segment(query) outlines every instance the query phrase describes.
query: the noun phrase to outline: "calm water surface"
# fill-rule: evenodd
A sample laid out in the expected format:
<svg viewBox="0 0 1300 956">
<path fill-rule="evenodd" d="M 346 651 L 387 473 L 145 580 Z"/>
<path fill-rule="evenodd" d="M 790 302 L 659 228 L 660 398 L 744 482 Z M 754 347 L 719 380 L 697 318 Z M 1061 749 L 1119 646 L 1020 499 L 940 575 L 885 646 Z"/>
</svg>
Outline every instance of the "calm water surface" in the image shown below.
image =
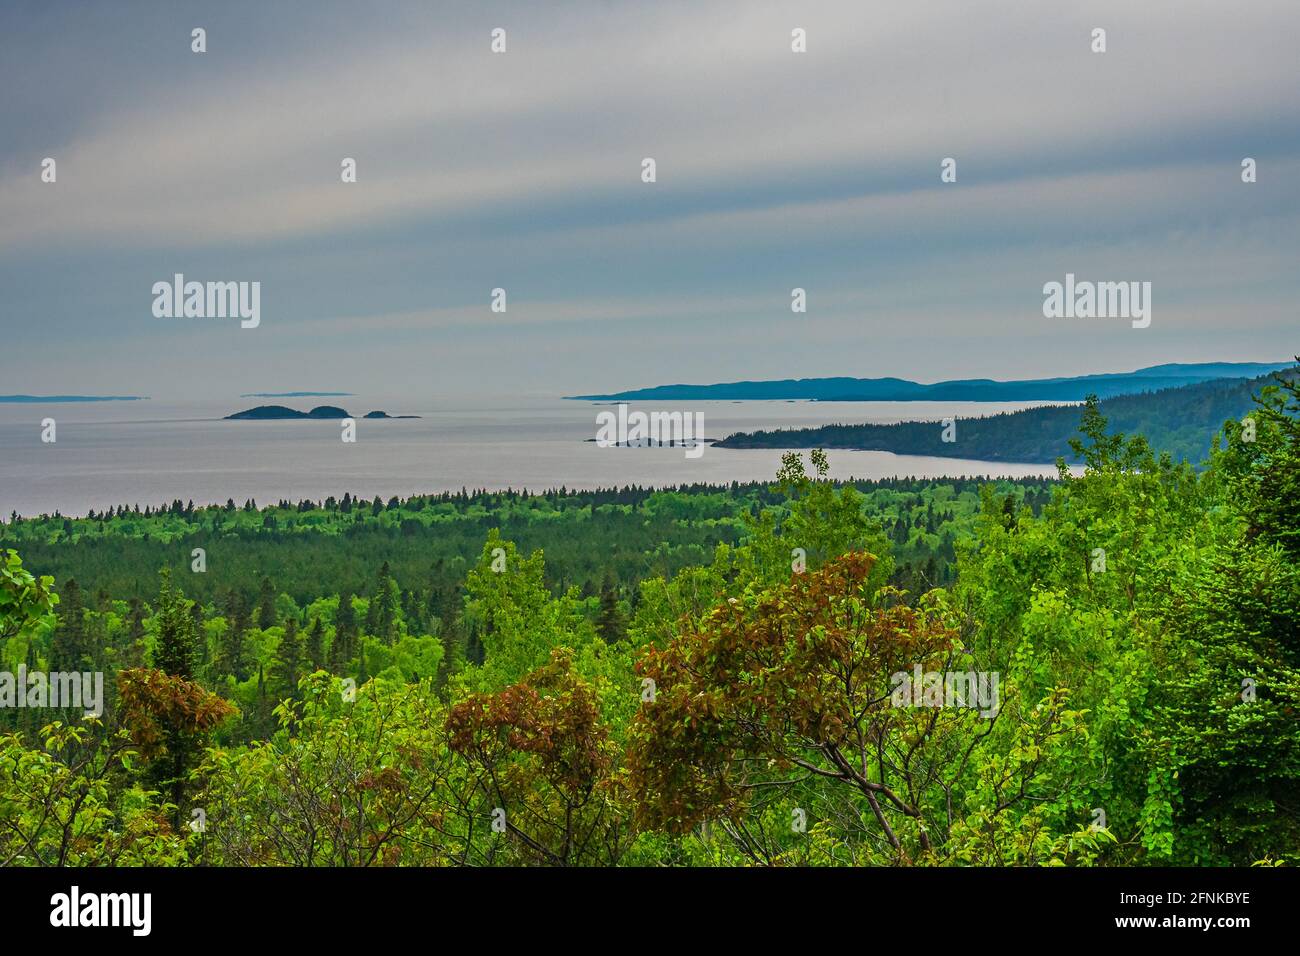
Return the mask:
<svg viewBox="0 0 1300 956">
<path fill-rule="evenodd" d="M 658 486 L 772 479 L 780 463 L 781 450 L 706 449 L 700 458 L 687 459 L 680 448 L 602 448 L 595 445 L 596 413 L 609 405 L 544 397 L 400 400 L 375 395 L 329 398 L 243 399 L 197 402 L 139 401 L 133 402 L 0 405 L 0 515 L 61 512 L 73 516 L 119 504 L 161 504 L 177 498 L 201 504 L 253 498 L 261 504 L 350 493 L 367 498 L 467 489 L 582 489 L 627 485 Z M 717 439 L 739 430 L 849 423 L 972 417 L 1023 408 L 1035 403 L 889 402 L 712 402 L 631 403 L 635 409 L 703 412 L 706 438 Z M 1055 475 L 1053 465 L 1001 463 L 838 450 L 829 453 L 834 478 Z M 222 421 L 222 416 L 260 404 L 282 404 L 305 410 L 320 404 L 340 405 L 357 418 L 357 442 L 343 443 L 338 421 Z M 422 416 L 412 420 L 363 420 L 359 417 L 374 409 Z M 57 442 L 41 443 L 41 420 L 48 417 L 57 422 Z"/>
</svg>

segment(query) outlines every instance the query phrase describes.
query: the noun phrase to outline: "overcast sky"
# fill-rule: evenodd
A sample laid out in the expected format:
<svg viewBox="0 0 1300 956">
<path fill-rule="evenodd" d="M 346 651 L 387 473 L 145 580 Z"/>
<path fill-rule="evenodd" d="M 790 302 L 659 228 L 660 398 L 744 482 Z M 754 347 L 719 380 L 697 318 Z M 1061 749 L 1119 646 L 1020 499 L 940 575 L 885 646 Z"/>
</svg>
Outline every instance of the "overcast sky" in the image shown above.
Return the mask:
<svg viewBox="0 0 1300 956">
<path fill-rule="evenodd" d="M 1281 360 L 1300 351 L 1300 10 L 1295 0 L 1193 0 L 836 2 L 470 3 L 84 3 L 10 1 L 0 11 L 0 393 L 127 393 L 180 398 L 305 389 L 434 394 L 568 394 L 669 383 L 829 375 L 1010 378 L 1125 370 L 1168 361 Z M 151 286 L 180 272 L 188 279 L 261 281 L 261 325 L 253 330 L 226 319 L 155 319 Z M 1151 281 L 1153 322 L 1043 318 L 1043 285 L 1070 272 L 1082 279 Z M 808 313 L 790 313 L 791 288 L 807 289 Z M 489 311 L 492 288 L 507 289 L 507 314 Z M 357 159 L 358 183 L 340 182 L 342 158 Z M 958 182 L 940 183 L 942 158 L 956 158 Z M 1241 182 L 1242 158 L 1258 160 L 1258 183 Z M 192 28 L 207 29 L 207 53 L 191 53 Z M 790 52 L 794 27 L 807 30 L 807 54 Z M 57 183 L 41 183 L 41 160 L 56 158 Z M 641 182 L 642 158 L 657 160 L 657 183 Z M 1092 53 L 1092 28 L 1106 28 L 1107 53 Z M 507 53 L 490 52 L 494 27 L 506 29 Z"/>
</svg>

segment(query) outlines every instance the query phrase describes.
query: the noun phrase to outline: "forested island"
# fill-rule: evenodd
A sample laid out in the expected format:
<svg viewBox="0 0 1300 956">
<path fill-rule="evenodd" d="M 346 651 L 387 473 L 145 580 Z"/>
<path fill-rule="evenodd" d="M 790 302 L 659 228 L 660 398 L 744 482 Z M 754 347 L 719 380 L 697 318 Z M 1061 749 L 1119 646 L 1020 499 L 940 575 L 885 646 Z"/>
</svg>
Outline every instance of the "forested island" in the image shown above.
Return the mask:
<svg viewBox="0 0 1300 956">
<path fill-rule="evenodd" d="M 317 406 L 306 412 L 299 411 L 282 405 L 263 405 L 226 416 L 224 420 L 339 420 L 352 417 L 346 410 L 335 406 Z M 417 418 L 420 416 L 406 415 L 393 416 L 382 410 L 375 410 L 364 415 L 364 419 L 400 419 Z"/>
<path fill-rule="evenodd" d="M 735 433 L 715 443 L 719 448 L 816 448 L 888 451 L 893 453 L 1007 462 L 1052 462 L 1060 458 L 1075 463 L 1083 459 L 1069 446 L 1084 413 L 1081 405 L 1038 407 L 984 417 L 956 418 L 947 441 L 943 424 L 934 421 L 881 424 L 836 424 L 823 427 Z M 1271 375 L 1253 379 L 1220 379 L 1146 394 L 1126 395 L 1100 400 L 1100 411 L 1120 431 L 1143 434 L 1155 451 L 1168 453 L 1177 460 L 1200 462 L 1207 456 L 1213 433 L 1224 420 L 1242 418 L 1253 406 L 1252 396 L 1273 379 Z"/>
<path fill-rule="evenodd" d="M 1210 432 L 1204 468 L 1156 456 L 1144 436 L 1120 434 L 1093 401 L 1082 407 L 1072 449 L 1085 468 L 1054 481 L 829 481 L 825 452 L 787 453 L 773 485 L 447 494 L 409 498 L 115 507 L 80 518 L 12 516 L 0 535 L 0 719 L 0 861 L 7 865 L 472 866 L 636 866 L 1297 865 L 1300 855 L 1300 387 L 1289 381 L 1261 387 L 1247 426 L 1234 413 Z M 98 671 L 106 674 L 103 714 L 15 705 L 15 675 Z"/>
</svg>

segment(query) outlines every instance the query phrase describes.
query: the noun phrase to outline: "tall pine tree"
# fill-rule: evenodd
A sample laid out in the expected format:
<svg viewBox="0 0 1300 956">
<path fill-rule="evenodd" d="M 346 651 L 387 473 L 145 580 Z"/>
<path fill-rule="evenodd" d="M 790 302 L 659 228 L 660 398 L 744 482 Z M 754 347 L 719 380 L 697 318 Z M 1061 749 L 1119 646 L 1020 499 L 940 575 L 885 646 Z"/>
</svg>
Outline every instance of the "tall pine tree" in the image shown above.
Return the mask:
<svg viewBox="0 0 1300 956">
<path fill-rule="evenodd" d="M 290 616 L 285 622 L 283 634 L 272 665 L 272 688 L 281 699 L 298 697 L 298 680 L 303 671 L 304 656 L 303 639 L 296 619 Z"/>
<path fill-rule="evenodd" d="M 263 577 L 260 584 L 257 608 L 257 624 L 260 629 L 265 630 L 276 625 L 276 611 L 275 606 L 276 594 L 274 586 L 268 577 Z"/>
<path fill-rule="evenodd" d="M 85 615 L 80 588 L 75 580 L 69 579 L 63 590 L 60 601 L 57 622 L 51 641 L 49 667 L 50 671 L 79 672 L 93 668 L 85 621 Z"/>
<path fill-rule="evenodd" d="M 321 619 L 316 617 L 310 629 L 306 641 L 306 657 L 312 671 L 319 670 L 325 666 L 324 643 L 324 626 Z"/>
<path fill-rule="evenodd" d="M 169 571 L 165 569 L 160 574 L 160 590 L 155 609 L 157 636 L 154 654 L 154 669 L 188 681 L 193 679 L 195 634 L 193 616 L 182 593 L 173 587 Z M 159 789 L 169 794 L 170 803 L 174 804 L 173 823 L 178 829 L 185 816 L 186 784 L 189 772 L 197 761 L 199 748 L 194 736 L 181 727 L 168 725 L 163 728 L 163 750 L 151 765 L 151 775 Z"/>
</svg>

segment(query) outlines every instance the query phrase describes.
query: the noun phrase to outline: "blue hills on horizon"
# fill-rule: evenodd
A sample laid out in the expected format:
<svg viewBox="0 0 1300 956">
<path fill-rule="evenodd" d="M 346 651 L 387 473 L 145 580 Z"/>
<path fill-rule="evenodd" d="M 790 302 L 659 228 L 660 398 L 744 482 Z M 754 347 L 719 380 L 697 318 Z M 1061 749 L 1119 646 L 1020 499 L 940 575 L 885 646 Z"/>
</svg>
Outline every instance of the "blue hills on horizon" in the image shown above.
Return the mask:
<svg viewBox="0 0 1300 956">
<path fill-rule="evenodd" d="M 1253 378 L 1294 366 L 1296 361 L 1275 363 L 1167 363 L 1125 372 L 1026 380 L 961 379 L 925 384 L 894 377 L 872 378 L 837 377 L 735 382 L 707 385 L 671 384 L 605 394 L 564 396 L 574 400 L 602 401 L 621 400 L 794 400 L 833 401 L 1083 401 L 1090 393 L 1102 398 L 1153 391 L 1219 379 Z"/>
</svg>

